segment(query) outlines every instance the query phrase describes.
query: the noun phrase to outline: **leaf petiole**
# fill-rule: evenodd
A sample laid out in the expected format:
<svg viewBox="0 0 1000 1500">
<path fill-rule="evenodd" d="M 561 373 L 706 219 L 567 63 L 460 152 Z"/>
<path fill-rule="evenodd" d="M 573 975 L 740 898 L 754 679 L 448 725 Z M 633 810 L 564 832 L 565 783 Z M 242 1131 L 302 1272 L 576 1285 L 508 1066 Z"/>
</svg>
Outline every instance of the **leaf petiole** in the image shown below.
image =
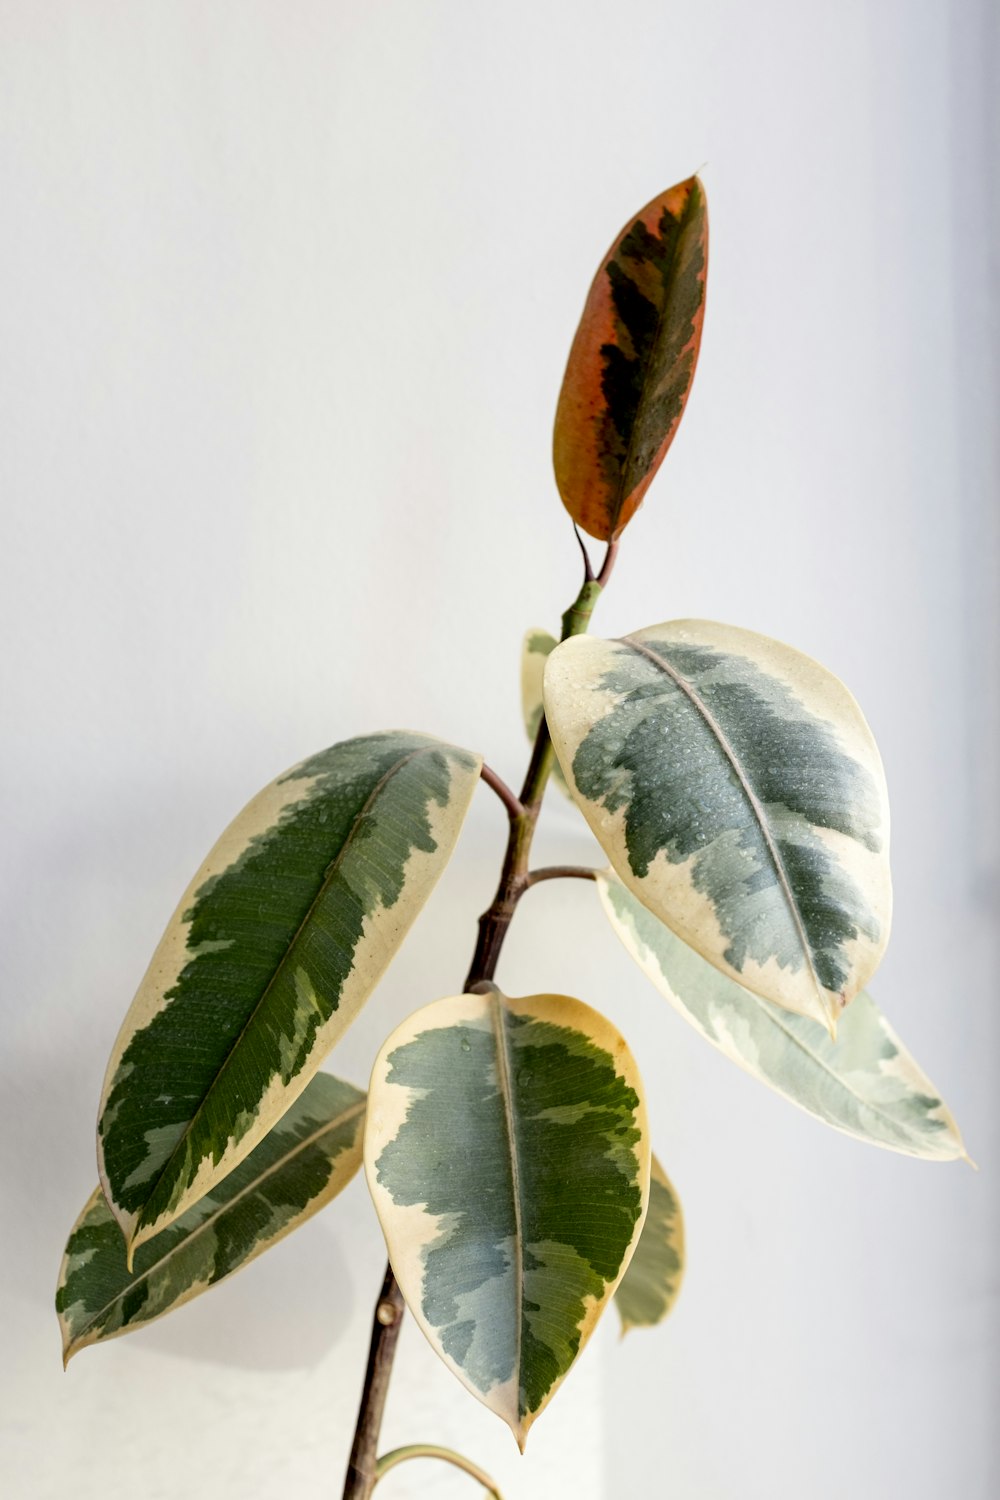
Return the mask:
<svg viewBox="0 0 1000 1500">
<path fill-rule="evenodd" d="M 528 873 L 525 880 L 525 889 L 547 880 L 567 878 L 595 881 L 602 872 L 596 868 L 567 865 L 554 865 L 539 868 Z"/>
</svg>

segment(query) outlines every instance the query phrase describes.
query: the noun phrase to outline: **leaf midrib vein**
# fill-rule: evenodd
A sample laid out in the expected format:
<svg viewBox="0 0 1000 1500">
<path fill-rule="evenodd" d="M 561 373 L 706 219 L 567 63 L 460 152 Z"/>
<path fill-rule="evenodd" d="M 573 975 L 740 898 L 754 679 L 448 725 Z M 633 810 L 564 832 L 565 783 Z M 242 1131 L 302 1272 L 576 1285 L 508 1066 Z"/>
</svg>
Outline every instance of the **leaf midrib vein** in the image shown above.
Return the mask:
<svg viewBox="0 0 1000 1500">
<path fill-rule="evenodd" d="M 842 1074 L 837 1073 L 826 1061 L 791 1030 L 781 1017 L 775 1014 L 771 1003 L 747 991 L 763 1014 L 788 1040 L 809 1058 L 864 1110 L 868 1111 L 886 1124 L 896 1136 L 902 1134 L 905 1139 L 911 1140 L 914 1134 L 906 1126 L 902 1125 L 877 1104 L 868 1100 L 853 1087 Z"/>
<path fill-rule="evenodd" d="M 633 636 L 624 636 L 620 641 L 646 658 L 667 676 L 684 693 L 711 731 L 730 764 L 759 827 L 799 939 L 818 998 L 823 1006 L 826 992 L 819 979 L 811 947 L 783 860 L 767 824 L 763 807 L 738 756 L 708 706 L 686 678 L 657 653 Z"/>
<path fill-rule="evenodd" d="M 347 835 L 325 874 L 321 886 L 312 900 L 263 990 L 174 1146 L 154 1179 L 144 1202 L 137 1215 L 133 1231 L 133 1238 L 140 1227 L 149 1227 L 143 1216 L 174 1160 L 191 1135 L 202 1112 L 219 1085 L 248 1032 L 255 1022 L 273 986 L 288 964 L 302 934 L 325 895 L 357 836 L 357 832 L 373 804 L 391 780 L 417 756 L 436 751 L 440 746 L 417 746 L 398 760 L 379 778 L 355 818 Z"/>
<path fill-rule="evenodd" d="M 741 985 L 736 986 L 749 997 L 765 1022 L 772 1024 L 798 1049 L 864 1110 L 868 1111 L 889 1126 L 895 1135 L 902 1135 L 905 1139 L 921 1141 L 923 1137 L 916 1131 L 897 1121 L 880 1105 L 867 1099 L 789 1027 L 788 1023 L 780 1013 L 780 1008 Z M 862 1139 L 847 1127 L 833 1122 L 817 1114 L 798 1098 L 777 1088 L 771 1076 L 755 1069 L 743 1055 L 726 1050 L 714 1031 L 709 1032 L 708 1026 L 689 1009 L 680 992 L 671 981 L 666 968 L 653 945 L 642 936 L 630 912 L 627 916 L 627 925 L 638 948 L 633 955 L 642 968 L 641 951 L 645 952 L 661 976 L 670 994 L 676 997 L 677 1005 L 683 1009 L 686 1018 L 693 1017 L 692 1022 L 708 1041 L 750 1076 L 762 1079 L 791 1103 L 812 1116 L 857 1139 Z M 863 998 L 874 1004 L 867 992 L 862 992 L 852 1004 Z M 618 876 L 613 876 L 622 890 L 629 894 Z M 938 1106 L 944 1106 L 940 1096 L 934 1093 Z M 628 941 L 625 946 L 630 952 Z"/>
<path fill-rule="evenodd" d="M 514 1270 L 516 1313 L 515 1354 L 515 1376 L 517 1383 L 517 1413 L 519 1422 L 521 1417 L 522 1351 L 524 1292 L 524 1244 L 519 1162 L 512 1091 L 509 1047 L 503 1003 L 495 991 L 490 1000 L 496 1049 L 498 1090 L 502 1099 L 508 1140 L 514 1220 L 515 1246 L 516 1252 Z"/>
<path fill-rule="evenodd" d="M 626 502 L 637 485 L 626 488 L 640 422 L 651 402 L 649 374 L 660 346 L 663 329 L 668 309 L 674 303 L 673 280 L 658 312 L 657 323 L 651 348 L 652 352 L 645 371 L 641 392 L 635 408 L 626 454 L 621 469 L 617 488 L 614 521 L 616 526 Z M 670 273 L 672 278 L 678 262 L 683 231 L 687 227 L 687 217 L 691 202 L 691 192 L 684 206 L 670 260 Z"/>
</svg>

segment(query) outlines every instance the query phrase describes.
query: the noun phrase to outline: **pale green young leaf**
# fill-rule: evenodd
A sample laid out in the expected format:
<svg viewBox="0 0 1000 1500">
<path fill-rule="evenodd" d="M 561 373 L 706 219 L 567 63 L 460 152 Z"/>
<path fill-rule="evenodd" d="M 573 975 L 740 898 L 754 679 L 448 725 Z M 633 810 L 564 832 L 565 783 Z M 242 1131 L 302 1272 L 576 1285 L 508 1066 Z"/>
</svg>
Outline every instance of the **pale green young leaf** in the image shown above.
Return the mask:
<svg viewBox="0 0 1000 1500">
<path fill-rule="evenodd" d="M 297 1100 L 244 1161 L 162 1233 L 140 1247 L 130 1272 L 122 1232 L 98 1187 L 71 1231 L 59 1276 L 56 1305 L 63 1337 L 64 1363 L 85 1346 L 140 1328 L 200 1294 L 274 1245 L 340 1193 L 361 1166 L 365 1094 L 346 1083 L 322 1073 L 315 1076 Z"/>
<path fill-rule="evenodd" d="M 650 1192 L 646 1218 L 631 1261 L 615 1292 L 615 1301 L 624 1334 L 634 1327 L 653 1326 L 663 1321 L 672 1309 L 678 1296 L 685 1266 L 684 1225 L 680 1203 L 675 1190 L 658 1159 L 653 1155 L 651 1159 Z"/>
<path fill-rule="evenodd" d="M 703 621 L 682 621 L 649 627 L 615 642 L 580 636 L 566 641 L 549 655 L 544 684 L 545 709 L 556 752 L 582 810 L 620 878 L 651 911 L 718 969 L 761 996 L 834 1028 L 840 1013 L 877 968 L 888 939 L 892 899 L 888 860 L 888 804 L 881 762 L 870 730 L 849 691 L 826 670 L 794 649 L 751 632 Z"/>
<path fill-rule="evenodd" d="M 859 995 L 842 1017 L 835 1041 L 817 1022 L 792 1014 L 747 990 L 711 967 L 649 912 L 609 870 L 597 882 L 602 902 L 614 929 L 644 973 L 682 1016 L 722 1053 L 747 1072 L 823 1122 L 862 1141 L 905 1154 L 933 1160 L 954 1160 L 967 1156 L 958 1127 L 938 1093 L 866 992 Z"/>
<path fill-rule="evenodd" d="M 534 743 L 543 715 L 543 681 L 546 661 L 558 643 L 556 638 L 545 630 L 531 629 L 525 635 L 522 647 L 521 668 L 521 691 L 522 715 L 526 733 L 530 742 Z M 552 764 L 551 779 L 568 796 L 568 788 L 561 768 L 557 761 Z"/>
<path fill-rule="evenodd" d="M 365 1169 L 395 1274 L 407 1303 L 431 1344 L 464 1385 L 509 1424 L 519 1444 L 575 1360 L 628 1264 L 645 1214 L 649 1179 L 649 1149 L 642 1091 L 634 1061 L 616 1028 L 589 1007 L 566 996 L 542 995 L 512 1000 L 494 990 L 441 1000 L 412 1015 L 385 1043 L 373 1069 L 365 1143 Z"/>
<path fill-rule="evenodd" d="M 226 830 L 189 886 L 155 954 L 118 1037 L 107 1071 L 98 1126 L 98 1157 L 102 1186 L 131 1250 L 172 1223 L 246 1157 L 301 1092 L 372 991 L 450 857 L 478 779 L 481 758 L 420 734 L 393 732 L 345 741 L 298 765 L 262 791 Z"/>
</svg>

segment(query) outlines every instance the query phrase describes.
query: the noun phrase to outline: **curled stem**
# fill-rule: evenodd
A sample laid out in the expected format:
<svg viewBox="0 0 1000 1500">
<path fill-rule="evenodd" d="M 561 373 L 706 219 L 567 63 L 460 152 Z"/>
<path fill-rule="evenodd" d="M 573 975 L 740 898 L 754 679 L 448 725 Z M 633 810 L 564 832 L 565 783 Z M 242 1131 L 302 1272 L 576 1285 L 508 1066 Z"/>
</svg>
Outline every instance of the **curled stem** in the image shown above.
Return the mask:
<svg viewBox="0 0 1000 1500">
<path fill-rule="evenodd" d="M 489 1475 L 468 1459 L 452 1450 L 440 1446 L 425 1444 L 412 1444 L 395 1449 L 378 1459 L 375 1468 L 375 1480 L 376 1484 L 395 1466 L 410 1459 L 423 1458 L 435 1458 L 451 1464 L 465 1472 L 483 1486 L 492 1500 L 502 1500 L 501 1492 Z"/>
</svg>

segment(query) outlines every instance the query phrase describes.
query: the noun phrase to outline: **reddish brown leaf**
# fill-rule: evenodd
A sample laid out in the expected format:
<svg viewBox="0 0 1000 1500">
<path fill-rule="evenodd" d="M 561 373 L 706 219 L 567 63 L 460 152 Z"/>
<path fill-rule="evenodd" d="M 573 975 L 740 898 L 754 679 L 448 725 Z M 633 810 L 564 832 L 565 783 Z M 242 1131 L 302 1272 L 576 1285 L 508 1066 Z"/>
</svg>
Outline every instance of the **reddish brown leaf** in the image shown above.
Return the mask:
<svg viewBox="0 0 1000 1500">
<path fill-rule="evenodd" d="M 638 508 L 676 432 L 688 398 L 698 356 L 704 311 L 708 237 L 706 199 L 700 179 L 693 177 L 656 197 L 626 226 L 606 256 L 590 290 L 570 355 L 556 413 L 554 456 L 557 483 L 566 509 L 585 532 L 604 541 L 618 536 Z"/>
</svg>

